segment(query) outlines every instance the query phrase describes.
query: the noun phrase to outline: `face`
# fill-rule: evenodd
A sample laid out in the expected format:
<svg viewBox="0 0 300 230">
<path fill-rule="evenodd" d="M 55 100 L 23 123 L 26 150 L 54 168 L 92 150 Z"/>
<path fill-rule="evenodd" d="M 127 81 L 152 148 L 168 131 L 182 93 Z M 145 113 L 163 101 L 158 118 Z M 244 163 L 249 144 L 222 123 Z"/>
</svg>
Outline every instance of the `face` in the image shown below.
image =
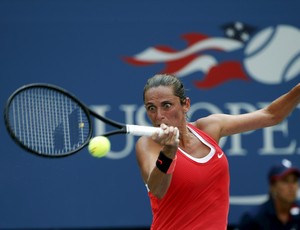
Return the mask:
<svg viewBox="0 0 300 230">
<path fill-rule="evenodd" d="M 186 124 L 186 119 L 185 115 L 189 108 L 190 104 L 188 97 L 183 105 L 181 104 L 179 97 L 174 95 L 172 87 L 160 86 L 159 87 L 149 88 L 145 93 L 145 106 L 147 114 L 154 127 L 155 126 L 159 126 L 163 123 L 167 125 L 172 126 L 179 127 Z"/>
<path fill-rule="evenodd" d="M 277 200 L 283 202 L 292 204 L 290 203 L 292 203 L 296 200 L 298 187 L 299 187 L 299 179 L 296 175 L 292 174 L 288 174 L 274 183 L 271 188 L 274 196 Z"/>
</svg>

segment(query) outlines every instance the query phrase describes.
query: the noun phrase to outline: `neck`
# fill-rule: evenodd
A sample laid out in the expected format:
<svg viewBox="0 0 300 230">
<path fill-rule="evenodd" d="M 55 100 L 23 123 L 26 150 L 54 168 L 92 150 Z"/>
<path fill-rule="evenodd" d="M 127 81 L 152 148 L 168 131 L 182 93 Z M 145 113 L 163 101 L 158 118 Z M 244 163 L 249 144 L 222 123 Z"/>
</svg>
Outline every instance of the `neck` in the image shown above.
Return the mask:
<svg viewBox="0 0 300 230">
<path fill-rule="evenodd" d="M 187 126 L 186 125 L 184 129 L 180 131 L 180 143 L 179 145 L 184 148 L 187 145 L 192 141 L 192 137 L 194 136 L 191 132 Z"/>
</svg>

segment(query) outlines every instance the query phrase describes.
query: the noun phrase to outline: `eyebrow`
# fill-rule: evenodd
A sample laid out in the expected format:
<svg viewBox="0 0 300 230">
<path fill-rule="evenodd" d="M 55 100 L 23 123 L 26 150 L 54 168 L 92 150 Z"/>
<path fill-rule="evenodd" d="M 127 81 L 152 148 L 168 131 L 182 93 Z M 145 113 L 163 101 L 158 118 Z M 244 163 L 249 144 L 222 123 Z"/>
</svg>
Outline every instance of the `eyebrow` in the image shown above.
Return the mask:
<svg viewBox="0 0 300 230">
<path fill-rule="evenodd" d="M 168 103 L 173 104 L 174 102 L 170 100 L 165 100 L 158 103 L 160 104 L 160 105 Z M 154 105 L 154 103 L 150 102 L 148 102 L 144 105 Z"/>
</svg>

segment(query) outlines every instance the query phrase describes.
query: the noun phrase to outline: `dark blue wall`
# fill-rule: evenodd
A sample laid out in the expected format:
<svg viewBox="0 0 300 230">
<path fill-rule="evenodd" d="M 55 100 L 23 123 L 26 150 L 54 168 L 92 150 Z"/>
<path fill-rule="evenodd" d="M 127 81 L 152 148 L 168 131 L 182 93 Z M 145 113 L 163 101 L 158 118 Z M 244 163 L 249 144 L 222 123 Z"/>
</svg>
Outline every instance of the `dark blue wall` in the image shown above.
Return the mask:
<svg viewBox="0 0 300 230">
<path fill-rule="evenodd" d="M 230 0 L 190 1 L 92 0 L 29 1 L 1 0 L 0 6 L 0 103 L 3 110 L 9 94 L 22 85 L 35 82 L 45 82 L 58 85 L 74 93 L 84 102 L 101 113 L 122 122 L 146 125 L 147 121 L 142 102 L 142 90 L 147 78 L 166 69 L 180 76 L 188 89 L 188 95 L 192 101 L 191 120 L 214 112 L 241 113 L 260 108 L 288 90 L 300 81 L 300 1 L 238 1 Z M 2 121 L 0 127 L 1 138 L 0 171 L 0 228 L 129 227 L 149 226 L 151 222 L 151 212 L 146 190 L 144 186 L 135 160 L 134 145 L 136 137 L 120 136 L 111 138 L 112 150 L 106 158 L 98 159 L 91 157 L 85 149 L 74 155 L 63 159 L 45 159 L 29 154 L 16 145 L 8 135 Z M 300 106 L 285 121 L 274 129 L 266 129 L 225 138 L 221 144 L 228 156 L 231 170 L 231 202 L 229 223 L 236 223 L 244 210 L 263 201 L 267 193 L 266 173 L 270 165 L 283 158 L 289 158 L 299 167 L 300 142 L 299 131 Z M 157 55 L 159 50 L 165 57 L 148 53 L 140 54 L 151 46 Z M 95 129 L 96 134 L 107 128 L 96 122 Z M 234 33 L 241 36 L 229 37 Z M 191 63 L 197 63 L 195 69 Z M 182 72 L 188 68 L 189 72 Z"/>
</svg>

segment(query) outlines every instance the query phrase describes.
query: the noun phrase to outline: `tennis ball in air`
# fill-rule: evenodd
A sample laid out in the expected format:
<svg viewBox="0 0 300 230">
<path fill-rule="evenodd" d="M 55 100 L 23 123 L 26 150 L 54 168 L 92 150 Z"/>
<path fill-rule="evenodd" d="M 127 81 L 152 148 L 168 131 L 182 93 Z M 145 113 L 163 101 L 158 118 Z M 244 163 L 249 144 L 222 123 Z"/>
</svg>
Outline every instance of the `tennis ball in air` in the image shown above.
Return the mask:
<svg viewBox="0 0 300 230">
<path fill-rule="evenodd" d="M 109 140 L 107 137 L 103 136 L 98 136 L 93 138 L 92 138 L 89 143 L 88 148 L 89 151 L 92 156 L 100 158 L 105 156 L 110 150 L 111 145 Z"/>
</svg>

